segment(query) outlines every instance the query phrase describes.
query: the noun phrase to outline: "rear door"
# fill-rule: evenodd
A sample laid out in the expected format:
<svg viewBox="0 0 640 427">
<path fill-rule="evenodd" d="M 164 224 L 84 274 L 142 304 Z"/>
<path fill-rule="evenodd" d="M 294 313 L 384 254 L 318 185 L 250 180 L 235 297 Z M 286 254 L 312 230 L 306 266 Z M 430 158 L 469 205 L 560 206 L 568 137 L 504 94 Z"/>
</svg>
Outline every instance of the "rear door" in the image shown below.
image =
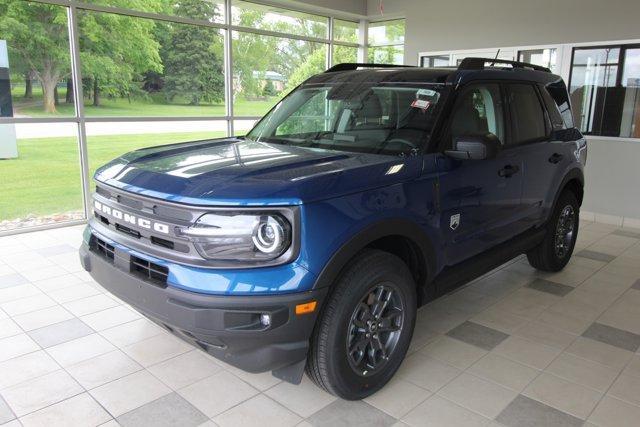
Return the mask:
<svg viewBox="0 0 640 427">
<path fill-rule="evenodd" d="M 508 117 L 501 85 L 496 83 L 475 83 L 461 89 L 457 96 L 442 143 L 443 150 L 452 148 L 453 140 L 469 136 L 481 136 L 492 132 L 505 144 L 495 158 L 483 160 L 456 160 L 441 154 L 436 155 L 439 176 L 440 226 L 446 246 L 445 258 L 448 265 L 452 265 L 488 249 L 518 234 L 522 225 L 522 211 L 521 204 L 523 160 L 518 150 L 510 149 L 507 122 Z"/>
<path fill-rule="evenodd" d="M 552 191 L 551 187 L 554 181 L 555 173 L 565 160 L 558 142 L 553 137 L 552 123 L 539 87 L 532 83 L 509 83 L 505 85 L 507 93 L 512 133 L 511 143 L 513 148 L 523 160 L 523 170 L 522 177 L 523 181 L 522 204 L 523 213 L 521 228 L 525 229 L 530 228 L 540 223 L 544 215 L 545 200 Z M 562 122 L 561 117 L 553 116 L 554 122 L 559 126 L 558 119 Z"/>
</svg>

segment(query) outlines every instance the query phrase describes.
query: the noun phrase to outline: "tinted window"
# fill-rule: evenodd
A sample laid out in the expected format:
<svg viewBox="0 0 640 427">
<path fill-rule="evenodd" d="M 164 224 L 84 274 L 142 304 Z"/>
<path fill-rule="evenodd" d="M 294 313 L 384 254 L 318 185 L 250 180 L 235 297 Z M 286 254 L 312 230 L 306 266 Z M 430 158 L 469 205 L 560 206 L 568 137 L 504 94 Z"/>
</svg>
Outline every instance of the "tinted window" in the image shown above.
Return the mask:
<svg viewBox="0 0 640 427">
<path fill-rule="evenodd" d="M 546 88 L 548 92 L 553 99 L 563 119 L 564 123 L 567 128 L 574 128 L 574 122 L 568 93 L 564 82 L 560 81 L 554 83 L 548 84 Z"/>
<path fill-rule="evenodd" d="M 513 143 L 518 144 L 537 140 L 543 138 L 547 135 L 545 118 L 544 113 L 535 89 L 532 85 L 522 84 L 513 84 L 509 86 L 509 98 L 512 116 Z"/>
<path fill-rule="evenodd" d="M 555 102 L 547 90 L 544 86 L 539 86 L 540 92 L 544 101 L 551 123 L 553 130 L 560 130 L 565 129 L 565 124 L 562 116 Z"/>
<path fill-rule="evenodd" d="M 458 95 L 451 120 L 450 131 L 452 141 L 462 136 L 483 136 L 489 133 L 493 133 L 502 141 L 504 141 L 504 121 L 503 106 L 500 89 L 497 84 L 487 84 L 485 85 L 474 85 L 465 89 Z"/>
</svg>

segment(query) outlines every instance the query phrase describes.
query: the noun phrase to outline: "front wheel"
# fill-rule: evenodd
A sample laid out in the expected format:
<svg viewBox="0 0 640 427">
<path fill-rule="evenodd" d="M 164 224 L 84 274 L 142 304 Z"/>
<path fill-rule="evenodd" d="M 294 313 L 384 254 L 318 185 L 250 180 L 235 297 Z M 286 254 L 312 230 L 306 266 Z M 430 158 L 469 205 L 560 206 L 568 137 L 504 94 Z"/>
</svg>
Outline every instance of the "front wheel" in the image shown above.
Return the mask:
<svg viewBox="0 0 640 427">
<path fill-rule="evenodd" d="M 385 385 L 397 371 L 407 351 L 415 325 L 416 309 L 416 288 L 414 280 L 405 263 L 395 255 L 377 250 L 366 250 L 353 260 L 336 284 L 324 308 L 313 335 L 306 369 L 309 376 L 318 386 L 335 395 L 348 400 L 362 399 L 374 393 Z"/>
<path fill-rule="evenodd" d="M 559 197 L 556 203 L 554 210 L 547 226 L 546 234 L 544 240 L 534 249 L 527 253 L 527 257 L 530 265 L 537 269 L 545 271 L 554 272 L 562 270 L 570 259 L 574 249 L 578 232 L 579 224 L 579 204 L 575 195 L 573 192 L 565 190 Z"/>
</svg>

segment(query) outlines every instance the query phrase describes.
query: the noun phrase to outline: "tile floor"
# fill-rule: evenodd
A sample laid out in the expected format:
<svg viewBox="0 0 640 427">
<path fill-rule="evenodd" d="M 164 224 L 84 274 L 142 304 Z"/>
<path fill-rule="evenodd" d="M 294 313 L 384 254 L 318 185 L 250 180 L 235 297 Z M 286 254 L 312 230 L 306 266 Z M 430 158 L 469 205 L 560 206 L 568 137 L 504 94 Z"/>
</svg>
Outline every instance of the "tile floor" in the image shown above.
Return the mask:
<svg viewBox="0 0 640 427">
<path fill-rule="evenodd" d="M 11 426 L 151 425 L 212 426 L 376 425 L 419 426 L 637 426 L 640 412 L 640 231 L 592 223 L 582 223 L 575 255 L 565 270 L 556 274 L 537 273 L 521 257 L 420 310 L 414 339 L 408 356 L 395 378 L 380 392 L 361 402 L 344 402 L 317 389 L 306 378 L 299 387 L 280 382 L 269 374 L 250 375 L 217 361 L 170 336 L 100 288 L 79 266 L 76 252 L 82 229 L 75 227 L 0 238 L 0 424 Z"/>
</svg>

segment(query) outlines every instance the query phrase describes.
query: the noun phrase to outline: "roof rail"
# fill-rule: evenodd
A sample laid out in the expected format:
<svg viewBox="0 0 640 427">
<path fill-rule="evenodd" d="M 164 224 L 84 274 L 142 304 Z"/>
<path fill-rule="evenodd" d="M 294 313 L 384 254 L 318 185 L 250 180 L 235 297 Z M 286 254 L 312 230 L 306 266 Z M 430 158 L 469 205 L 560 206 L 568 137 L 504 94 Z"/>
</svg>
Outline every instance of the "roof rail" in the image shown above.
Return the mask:
<svg viewBox="0 0 640 427">
<path fill-rule="evenodd" d="M 341 63 L 335 65 L 331 67 L 325 71 L 326 73 L 330 72 L 345 71 L 356 70 L 359 68 L 415 68 L 414 66 L 404 65 L 385 64 L 365 63 Z"/>
<path fill-rule="evenodd" d="M 490 63 L 492 67 L 495 64 L 505 64 L 510 65 L 514 68 L 530 69 L 550 73 L 552 72 L 549 68 L 528 63 L 516 61 L 489 58 L 471 57 L 467 57 L 462 60 L 458 67 L 458 70 L 481 70 L 485 68 L 485 64 Z"/>
</svg>

